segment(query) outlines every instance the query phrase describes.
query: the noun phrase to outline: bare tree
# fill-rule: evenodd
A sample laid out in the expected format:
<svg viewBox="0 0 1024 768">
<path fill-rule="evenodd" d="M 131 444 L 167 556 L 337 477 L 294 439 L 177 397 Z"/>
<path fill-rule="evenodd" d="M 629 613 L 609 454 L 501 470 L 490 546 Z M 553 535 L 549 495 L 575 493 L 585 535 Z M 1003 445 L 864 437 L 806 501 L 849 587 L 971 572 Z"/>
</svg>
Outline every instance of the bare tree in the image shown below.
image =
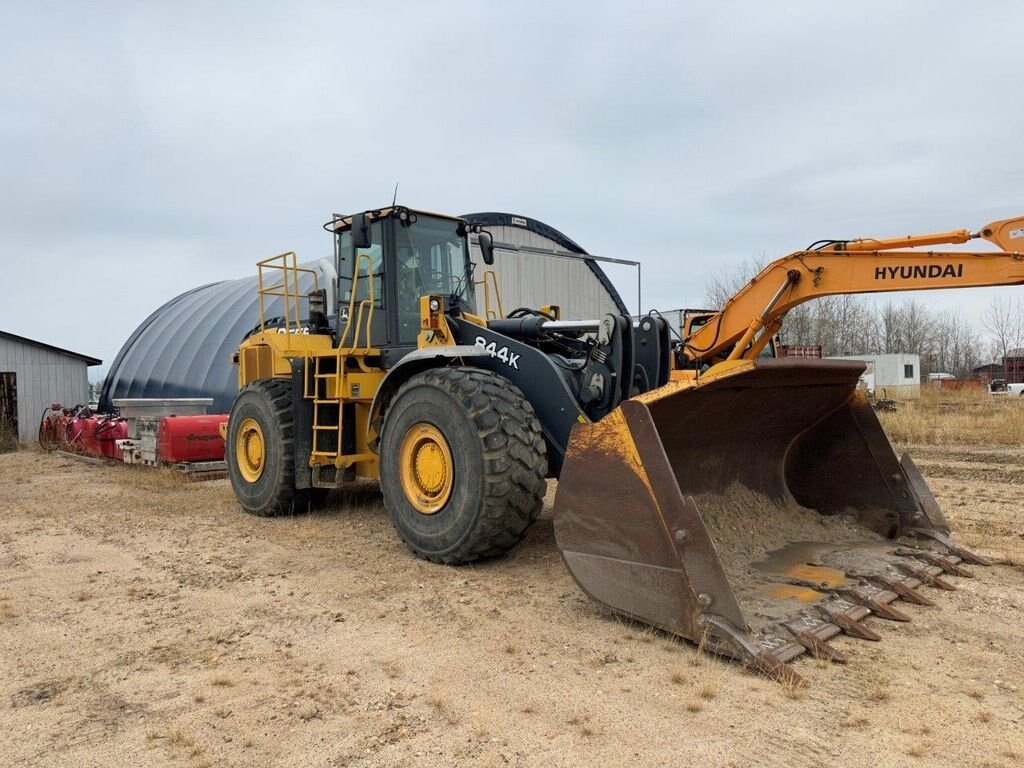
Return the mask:
<svg viewBox="0 0 1024 768">
<path fill-rule="evenodd" d="M 714 274 L 706 285 L 703 298 L 705 309 L 721 309 L 727 301 L 756 276 L 768 264 L 771 259 L 765 252 L 758 255 L 749 255 L 740 261 L 732 264 Z"/>
<path fill-rule="evenodd" d="M 1024 305 L 1019 298 L 1015 300 L 996 295 L 984 311 L 981 319 L 982 325 L 988 333 L 996 356 L 1001 360 L 1005 371 L 1006 359 L 1010 351 L 1024 346 Z"/>
</svg>

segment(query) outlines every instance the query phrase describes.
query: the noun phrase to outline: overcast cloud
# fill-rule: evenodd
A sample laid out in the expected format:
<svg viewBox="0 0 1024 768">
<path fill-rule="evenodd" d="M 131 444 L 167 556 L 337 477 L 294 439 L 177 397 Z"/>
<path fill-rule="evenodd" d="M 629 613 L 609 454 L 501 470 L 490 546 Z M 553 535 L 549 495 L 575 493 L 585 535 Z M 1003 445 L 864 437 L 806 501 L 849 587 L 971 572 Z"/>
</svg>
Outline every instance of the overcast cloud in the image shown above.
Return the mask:
<svg viewBox="0 0 1024 768">
<path fill-rule="evenodd" d="M 103 358 L 108 365 L 137 323 L 162 303 L 197 284 L 252 274 L 256 260 L 291 248 L 307 259 L 330 253 L 330 239 L 319 227 L 335 211 L 359 210 L 388 203 L 397 180 L 404 204 L 455 213 L 490 209 L 527 214 L 557 227 L 592 252 L 643 261 L 644 309 L 696 305 L 708 274 L 751 253 L 781 254 L 821 238 L 975 227 L 996 218 L 1023 213 L 1024 68 L 1019 55 L 1024 5 L 1015 2 L 697 3 L 492 3 L 478 2 L 90 3 L 6 2 L 0 14 L 0 163 L 0 251 L 5 269 L 0 305 L 0 328 Z M 926 300 L 977 314 L 993 290 L 927 293 Z M 616 270 L 613 277 L 631 305 L 635 300 L 632 277 Z"/>
</svg>

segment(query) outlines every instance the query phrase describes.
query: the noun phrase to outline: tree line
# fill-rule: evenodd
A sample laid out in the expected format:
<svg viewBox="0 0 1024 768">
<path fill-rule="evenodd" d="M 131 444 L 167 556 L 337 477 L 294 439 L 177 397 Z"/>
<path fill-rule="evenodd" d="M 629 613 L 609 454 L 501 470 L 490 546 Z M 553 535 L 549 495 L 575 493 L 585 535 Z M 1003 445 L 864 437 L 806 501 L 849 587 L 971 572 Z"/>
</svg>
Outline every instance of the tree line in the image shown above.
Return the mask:
<svg viewBox="0 0 1024 768">
<path fill-rule="evenodd" d="M 995 296 L 977 319 L 967 316 L 958 310 L 939 310 L 917 299 L 907 298 L 882 300 L 864 295 L 838 295 L 818 298 L 794 308 L 787 314 L 780 336 L 782 344 L 821 346 L 823 356 L 893 353 L 915 353 L 920 355 L 922 376 L 932 373 L 948 373 L 960 378 L 970 378 L 974 368 L 992 362 L 1000 362 L 1013 350 L 1024 347 L 1024 299 Z M 752 258 L 719 272 L 706 285 L 704 300 L 709 308 L 720 307 L 766 264 L 768 258 Z"/>
</svg>

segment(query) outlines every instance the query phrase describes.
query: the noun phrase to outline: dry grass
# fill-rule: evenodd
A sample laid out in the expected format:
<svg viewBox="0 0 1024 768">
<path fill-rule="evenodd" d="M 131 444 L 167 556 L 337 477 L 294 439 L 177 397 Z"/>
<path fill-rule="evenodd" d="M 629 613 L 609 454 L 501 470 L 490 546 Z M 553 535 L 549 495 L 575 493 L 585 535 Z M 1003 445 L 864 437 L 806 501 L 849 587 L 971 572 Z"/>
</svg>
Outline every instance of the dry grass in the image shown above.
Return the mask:
<svg viewBox="0 0 1024 768">
<path fill-rule="evenodd" d="M 167 736 L 167 743 L 173 747 L 189 747 L 194 746 L 194 740 L 185 730 L 179 727 L 170 732 Z"/>
<path fill-rule="evenodd" d="M 693 700 L 686 702 L 685 708 L 688 712 L 695 713 L 699 712 L 703 710 L 703 705 L 700 701 Z"/>
<path fill-rule="evenodd" d="M 806 680 L 799 678 L 786 678 L 782 683 L 784 695 L 788 698 L 795 700 L 801 700 L 806 697 L 808 684 Z"/>
<path fill-rule="evenodd" d="M 677 667 L 670 674 L 669 679 L 673 684 L 680 685 L 684 684 L 687 678 L 684 672 L 681 668 Z"/>
<path fill-rule="evenodd" d="M 448 724 L 454 726 L 460 724 L 462 718 L 450 705 L 448 701 L 443 695 L 435 694 L 427 700 L 428 705 L 438 714 L 442 716 Z"/>
<path fill-rule="evenodd" d="M 390 660 L 386 660 L 380 663 L 381 668 L 389 679 L 394 680 L 402 676 L 403 668 L 402 663 L 398 660 L 392 659 Z"/>
<path fill-rule="evenodd" d="M 139 465 L 120 465 L 117 469 L 126 473 L 131 476 L 126 479 L 126 484 L 130 484 L 133 489 L 149 491 L 165 491 L 171 489 L 182 488 L 188 484 L 188 480 L 181 472 L 171 469 L 147 467 Z"/>
<path fill-rule="evenodd" d="M 948 391 L 924 386 L 918 399 L 899 402 L 896 412 L 880 412 L 879 418 L 891 439 L 899 443 L 962 445 L 1010 445 L 1019 446 L 1024 429 L 1024 396 L 993 396 L 984 391 Z"/>
<path fill-rule="evenodd" d="M 876 684 L 865 693 L 865 700 L 872 702 L 883 702 L 888 701 L 891 697 L 891 692 L 884 684 Z"/>
<path fill-rule="evenodd" d="M 993 717 L 992 711 L 988 710 L 981 710 L 977 715 L 977 719 L 979 722 L 986 723 L 991 721 Z"/>
<path fill-rule="evenodd" d="M 713 699 L 718 695 L 719 687 L 717 680 L 705 679 L 701 684 L 698 691 L 700 697 L 708 700 Z"/>
<path fill-rule="evenodd" d="M 591 723 L 591 715 L 588 713 L 576 713 L 566 721 L 567 723 L 577 728 L 581 736 L 586 737 L 591 737 L 596 735 L 596 731 Z"/>
<path fill-rule="evenodd" d="M 841 721 L 841 725 L 846 728 L 861 728 L 865 727 L 871 723 L 870 718 L 862 712 L 858 711 L 854 711 L 849 713 L 845 719 Z"/>
<path fill-rule="evenodd" d="M 2 599 L 0 602 L 0 621 L 12 620 L 12 619 L 17 618 L 18 614 L 12 603 L 6 599 Z"/>
<path fill-rule="evenodd" d="M 211 685 L 223 687 L 233 687 L 235 683 L 234 679 L 226 675 L 218 675 L 210 680 Z"/>
<path fill-rule="evenodd" d="M 16 432 L 14 431 L 13 426 L 7 420 L 0 420 L 0 453 L 11 452 L 17 450 L 19 446 Z"/>
<path fill-rule="evenodd" d="M 924 757 L 928 752 L 930 748 L 930 744 L 923 742 L 915 742 L 906 749 L 906 754 L 912 757 L 918 757 L 916 758 Z"/>
</svg>

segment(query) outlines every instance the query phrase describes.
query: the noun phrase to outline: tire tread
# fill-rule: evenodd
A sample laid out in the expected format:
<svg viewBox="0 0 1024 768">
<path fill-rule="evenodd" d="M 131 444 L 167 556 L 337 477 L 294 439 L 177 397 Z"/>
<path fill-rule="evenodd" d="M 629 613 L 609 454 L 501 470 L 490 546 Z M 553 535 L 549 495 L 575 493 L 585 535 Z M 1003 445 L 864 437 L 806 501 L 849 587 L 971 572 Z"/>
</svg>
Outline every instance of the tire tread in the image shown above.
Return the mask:
<svg viewBox="0 0 1024 768">
<path fill-rule="evenodd" d="M 429 561 L 450 564 L 461 564 L 502 555 L 524 538 L 527 530 L 541 513 L 546 489 L 547 459 L 541 427 L 532 407 L 521 391 L 506 379 L 492 372 L 473 368 L 450 367 L 429 370 L 414 376 L 399 389 L 394 402 L 408 389 L 425 385 L 437 388 L 459 402 L 475 427 L 483 448 L 483 508 L 473 531 L 453 550 L 440 555 L 423 552 L 406 542 L 418 556 Z"/>
</svg>

